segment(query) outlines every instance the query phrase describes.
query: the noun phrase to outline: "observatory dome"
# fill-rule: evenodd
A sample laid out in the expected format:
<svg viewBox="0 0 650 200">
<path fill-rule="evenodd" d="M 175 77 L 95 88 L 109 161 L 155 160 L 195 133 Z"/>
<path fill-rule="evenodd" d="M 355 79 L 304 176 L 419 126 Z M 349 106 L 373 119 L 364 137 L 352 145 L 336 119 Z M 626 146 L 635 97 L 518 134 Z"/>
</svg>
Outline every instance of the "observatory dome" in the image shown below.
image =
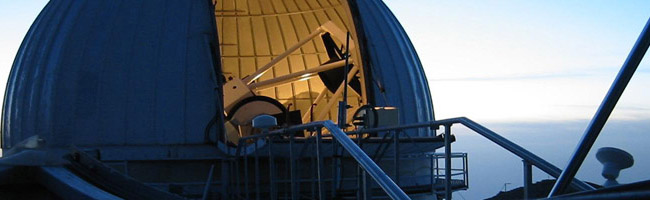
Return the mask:
<svg viewBox="0 0 650 200">
<path fill-rule="evenodd" d="M 262 83 L 323 66 L 343 60 L 342 52 L 348 50 L 352 70 L 348 103 L 351 107 L 350 113 L 364 105 L 398 107 L 400 124 L 434 120 L 434 114 L 427 81 L 418 57 L 404 30 L 385 4 L 379 0 L 231 0 L 215 1 L 203 0 L 181 1 L 76 1 L 51 0 L 45 7 L 28 32 L 17 54 L 7 85 L 3 110 L 2 147 L 8 148 L 34 135 L 39 135 L 52 147 L 76 146 L 157 145 L 190 145 L 207 143 L 204 133 L 207 124 L 217 116 L 230 111 L 227 103 L 234 95 L 223 87 L 233 80 L 247 80 L 253 96 L 262 96 L 278 102 L 289 112 L 297 113 L 300 124 L 315 120 L 336 120 L 337 109 L 326 105 L 343 98 L 336 96 L 336 74 L 344 75 L 337 71 L 304 73 L 298 78 L 266 85 Z M 287 55 L 258 77 L 250 76 L 287 51 Z M 433 134 L 427 130 L 408 134 L 424 136 Z M 307 37 L 320 27 L 324 27 L 317 37 Z M 294 51 L 288 51 L 303 40 L 309 40 Z M 314 105 L 320 95 L 324 102 Z M 350 42 L 346 42 L 347 32 L 350 32 Z"/>
</svg>

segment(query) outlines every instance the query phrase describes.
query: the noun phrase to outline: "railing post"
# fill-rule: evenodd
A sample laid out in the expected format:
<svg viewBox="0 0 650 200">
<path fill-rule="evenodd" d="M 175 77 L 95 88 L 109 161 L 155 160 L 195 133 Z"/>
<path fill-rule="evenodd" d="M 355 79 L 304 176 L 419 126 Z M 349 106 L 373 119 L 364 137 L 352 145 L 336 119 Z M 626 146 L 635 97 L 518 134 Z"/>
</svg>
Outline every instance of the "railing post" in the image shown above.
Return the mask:
<svg viewBox="0 0 650 200">
<path fill-rule="evenodd" d="M 259 167 L 260 165 L 259 161 L 258 148 L 258 143 L 256 140 L 254 143 L 255 147 L 254 158 L 255 167 L 254 165 L 255 171 L 255 184 L 256 198 L 257 200 L 261 199 L 261 188 L 260 184 L 261 180 L 260 175 L 260 171 Z"/>
<path fill-rule="evenodd" d="M 367 177 L 367 173 L 366 171 L 362 171 L 362 182 L 363 186 L 364 200 L 371 200 L 372 198 L 372 191 L 370 187 L 369 186 L 369 182 Z"/>
<path fill-rule="evenodd" d="M 365 186 L 363 178 L 366 177 L 361 174 L 366 172 L 363 170 L 361 165 L 357 164 L 357 188 L 358 186 L 357 195 L 357 199 L 360 199 L 365 198 Z M 358 146 L 361 148 L 361 139 L 362 133 L 358 133 L 357 136 L 356 141 Z"/>
<path fill-rule="evenodd" d="M 436 177 L 435 176 L 434 169 L 435 171 L 434 159 L 434 155 L 429 155 L 430 157 L 430 169 L 431 178 L 430 176 L 431 193 L 432 195 L 435 194 L 435 188 L 434 181 Z"/>
<path fill-rule="evenodd" d="M 213 163 L 208 174 L 208 177 L 206 183 L 204 187 L 203 195 L 202 196 L 202 200 L 206 200 L 208 199 L 208 195 L 209 193 L 210 187 L 212 180 L 214 168 L 215 167 Z"/>
<path fill-rule="evenodd" d="M 318 172 L 317 170 L 313 172 L 315 173 L 310 173 L 311 193 L 311 195 L 312 199 L 316 199 L 318 198 L 316 192 L 317 190 Z M 310 169 L 318 168 L 317 167 L 317 155 L 313 155 L 313 153 L 311 157 L 310 155 Z M 314 142 L 313 148 L 315 152 L 316 150 L 316 141 L 315 137 L 310 137 L 309 140 L 311 140 L 311 138 L 314 138 L 313 142 Z M 310 136 L 314 136 L 314 131 L 312 128 L 310 131 Z M 316 181 L 315 182 L 313 177 L 316 177 Z"/>
<path fill-rule="evenodd" d="M 394 179 L 396 184 L 399 185 L 400 181 L 399 172 L 399 136 L 401 132 L 400 130 L 396 130 L 392 133 L 394 133 L 394 138 L 393 143 L 394 149 Z"/>
<path fill-rule="evenodd" d="M 435 179 L 436 177 L 435 181 L 437 185 L 438 179 L 440 177 L 439 172 L 440 174 L 439 157 L 438 155 L 435 155 L 435 168 L 436 174 Z"/>
<path fill-rule="evenodd" d="M 337 141 L 332 137 L 332 151 L 333 149 L 332 164 L 333 168 L 332 175 L 332 193 L 331 191 L 332 198 L 336 198 L 337 194 L 337 190 L 339 186 L 341 179 L 341 174 L 343 170 L 343 164 L 342 166 L 341 161 L 342 153 L 340 156 L 339 152 L 338 147 L 339 146 Z"/>
<path fill-rule="evenodd" d="M 290 132 L 289 145 L 290 172 L 291 185 L 290 183 L 291 191 L 291 195 L 292 199 L 298 199 L 299 197 L 298 185 L 296 182 L 297 175 L 296 174 L 297 170 L 295 165 L 296 165 L 295 157 L 293 149 L 294 147 L 294 132 Z"/>
<path fill-rule="evenodd" d="M 532 185 L 532 165 L 528 162 L 526 160 L 522 160 L 523 164 L 523 168 L 524 188 L 524 199 L 529 199 L 530 197 L 530 188 Z"/>
<path fill-rule="evenodd" d="M 463 154 L 464 158 L 463 158 L 465 174 L 464 179 L 465 186 L 468 187 L 469 185 L 469 167 L 468 162 L 467 153 L 465 153 Z"/>
<path fill-rule="evenodd" d="M 321 142 L 322 132 L 320 127 L 317 128 L 316 142 L 316 146 L 317 164 L 318 184 L 318 189 L 319 199 L 323 200 L 326 199 L 325 195 L 323 179 L 324 178 L 322 174 L 323 165 L 324 165 L 322 158 L 321 146 L 322 146 Z"/>
<path fill-rule="evenodd" d="M 230 172 L 230 167 L 228 162 L 227 161 L 230 157 L 230 148 L 226 148 L 226 156 L 221 161 L 221 171 L 220 169 L 221 176 L 222 186 L 221 184 L 222 195 L 221 197 L 225 199 L 230 197 L 230 186 L 229 188 L 230 182 L 230 178 L 229 176 Z M 225 141 L 229 141 L 226 133 L 225 136 Z"/>
<path fill-rule="evenodd" d="M 249 187 L 250 189 L 249 181 L 248 158 L 248 154 L 247 149 L 249 148 L 243 148 L 244 154 L 244 175 L 245 181 L 244 179 L 245 185 L 244 191 L 245 195 L 246 200 L 247 199 L 251 199 L 249 193 Z M 244 142 L 243 144 L 245 144 Z"/>
<path fill-rule="evenodd" d="M 270 199 L 274 200 L 277 199 L 275 184 L 275 165 L 273 156 L 272 145 L 273 145 L 272 136 L 269 136 L 268 139 L 269 167 L 269 181 L 270 195 Z"/>
<path fill-rule="evenodd" d="M 235 180 L 235 196 L 240 195 L 242 190 L 241 187 L 241 182 L 242 182 L 239 177 L 240 177 L 240 165 L 238 159 L 239 159 L 239 155 L 235 156 L 234 155 L 232 161 L 234 164 L 234 176 L 233 176 Z"/>
<path fill-rule="evenodd" d="M 221 171 L 220 169 L 221 175 L 221 183 L 222 181 L 221 189 L 223 190 L 221 193 L 222 198 L 227 199 L 229 194 L 228 179 L 229 181 L 228 173 L 229 175 L 228 169 L 228 165 L 226 160 L 224 160 L 228 158 L 227 157 L 221 160 Z"/>
<path fill-rule="evenodd" d="M 445 147 L 445 199 L 447 200 L 451 200 L 452 196 L 451 179 L 451 124 L 445 124 L 445 133 L 444 137 Z"/>
</svg>

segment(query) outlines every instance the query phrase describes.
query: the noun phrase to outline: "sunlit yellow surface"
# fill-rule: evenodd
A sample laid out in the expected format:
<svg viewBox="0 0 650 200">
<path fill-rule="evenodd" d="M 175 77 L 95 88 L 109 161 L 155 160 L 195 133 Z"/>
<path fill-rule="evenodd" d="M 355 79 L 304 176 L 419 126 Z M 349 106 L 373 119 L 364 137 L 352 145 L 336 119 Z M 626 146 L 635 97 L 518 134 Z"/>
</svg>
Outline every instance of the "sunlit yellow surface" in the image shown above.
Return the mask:
<svg viewBox="0 0 650 200">
<path fill-rule="evenodd" d="M 254 0 L 226 0 L 217 2 L 216 13 L 222 62 L 222 70 L 225 76 L 231 76 L 235 78 L 244 79 L 295 44 L 309 35 L 320 26 L 330 21 L 344 31 L 350 31 L 354 42 L 356 34 L 348 6 L 346 1 L 333 0 L 323 1 L 300 0 L 278 1 Z M 322 119 L 313 120 L 337 120 L 337 106 L 326 108 L 327 101 L 339 101 L 331 98 L 332 93 L 326 90 L 318 75 L 311 78 L 304 77 L 295 82 L 257 91 L 257 95 L 274 98 L 292 110 L 300 110 L 302 115 L 307 115 L 310 108 L 320 93 L 325 91 L 325 101 L 317 104 L 314 109 L 314 115 L 318 116 L 323 112 L 328 114 Z M 263 81 L 319 66 L 329 60 L 321 38 L 318 36 L 282 60 L 257 80 Z M 357 108 L 367 100 L 351 91 L 348 96 L 348 103 Z M 352 51 L 351 59 L 360 60 L 358 48 Z M 303 122 L 309 122 L 312 117 L 308 117 Z M 355 62 L 355 66 L 361 66 L 361 62 Z M 345 44 L 337 40 L 340 45 Z"/>
</svg>

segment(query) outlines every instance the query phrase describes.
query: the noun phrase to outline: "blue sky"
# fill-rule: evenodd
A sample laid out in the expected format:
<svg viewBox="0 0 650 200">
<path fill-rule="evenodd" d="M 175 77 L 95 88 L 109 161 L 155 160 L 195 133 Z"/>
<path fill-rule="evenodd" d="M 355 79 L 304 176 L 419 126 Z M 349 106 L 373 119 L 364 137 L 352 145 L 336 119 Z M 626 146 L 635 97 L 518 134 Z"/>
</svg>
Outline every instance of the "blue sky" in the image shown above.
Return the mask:
<svg viewBox="0 0 650 200">
<path fill-rule="evenodd" d="M 385 0 L 407 31 L 422 61 L 429 80 L 437 119 L 466 116 L 504 135 L 563 169 L 589 121 L 592 117 L 650 14 L 650 1 L 558 1 L 491 1 Z M 650 142 L 647 133 L 650 128 L 650 65 L 647 58 L 642 63 L 612 115 L 612 121 L 605 128 L 594 148 L 609 146 L 623 148 L 636 156 L 637 165 L 621 174 L 620 182 L 631 182 L 650 178 L 645 171 L 650 165 L 643 144 Z M 470 191 L 456 193 L 454 197 L 472 199 L 492 196 L 508 181 L 512 187 L 521 186 L 521 163 L 519 159 L 465 129 L 458 127 L 453 129 L 458 138 L 453 150 L 469 152 L 470 156 Z M 0 0 L 0 80 L 0 85 L 4 85 L 17 50 L 26 32 L 40 10 L 47 1 L 37 0 L 24 1 Z M 598 183 L 604 181 L 599 174 L 600 166 L 590 153 L 577 177 Z M 536 169 L 535 180 L 548 177 Z"/>
<path fill-rule="evenodd" d="M 644 1 L 442 1 L 419 0 L 405 1 L 385 0 L 405 28 L 419 53 L 429 80 L 437 118 L 444 118 L 458 116 L 467 116 L 480 121 L 547 121 L 591 118 L 649 16 L 650 2 Z M 644 91 L 650 80 L 648 61 L 644 61 L 624 95 L 613 117 L 630 119 L 642 117 L 648 118 L 650 113 L 638 111 L 650 109 L 650 93 Z"/>
<path fill-rule="evenodd" d="M 13 63 L 17 51 L 27 31 L 40 11 L 45 5 L 47 1 L 41 0 L 18 1 L 8 0 L 0 0 L 0 27 L 2 27 L 0 33 L 0 92 L 4 95 L 5 87 L 9 72 Z"/>
</svg>

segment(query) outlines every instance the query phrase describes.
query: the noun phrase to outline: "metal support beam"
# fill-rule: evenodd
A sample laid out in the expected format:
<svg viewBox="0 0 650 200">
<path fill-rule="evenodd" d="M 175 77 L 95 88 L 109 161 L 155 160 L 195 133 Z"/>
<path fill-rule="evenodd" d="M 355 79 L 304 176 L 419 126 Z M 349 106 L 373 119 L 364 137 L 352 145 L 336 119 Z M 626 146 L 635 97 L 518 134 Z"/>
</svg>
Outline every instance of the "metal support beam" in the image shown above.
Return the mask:
<svg viewBox="0 0 650 200">
<path fill-rule="evenodd" d="M 447 200 L 451 200 L 452 196 L 451 179 L 451 128 L 451 124 L 446 124 L 448 125 L 444 125 L 445 129 L 444 137 L 445 147 L 445 199 Z"/>
<path fill-rule="evenodd" d="M 243 79 L 243 80 L 245 84 L 249 84 L 256 80 L 266 73 L 272 67 L 280 61 L 285 58 L 293 52 L 297 50 L 302 46 L 308 42 L 315 37 L 326 31 L 321 27 L 320 27 L 315 30 L 308 36 L 302 39 L 302 40 L 290 47 L 284 52 L 273 59 L 268 63 L 261 67 L 255 72 L 249 76 Z"/>
<path fill-rule="evenodd" d="M 395 199 L 410 199 L 403 190 L 398 187 L 382 170 L 376 163 L 335 124 L 331 121 L 327 121 L 321 122 L 323 126 L 327 128 L 335 139 L 340 143 L 342 147 L 350 153 L 350 154 L 362 167 L 377 183 L 387 194 L 390 198 Z"/>
<path fill-rule="evenodd" d="M 556 182 L 548 197 L 562 194 L 579 169 L 582 163 L 586 157 L 615 106 L 644 56 L 650 45 L 650 34 L 648 30 L 650 27 L 650 19 L 649 19 L 626 60 L 609 90 L 607 94 L 585 132 L 569 163 Z"/>
<path fill-rule="evenodd" d="M 306 80 L 319 75 L 317 73 L 321 72 L 341 67 L 345 66 L 345 60 L 340 60 L 342 61 L 338 61 L 326 64 L 321 65 L 317 67 L 307 69 L 302 71 L 296 72 L 286 75 L 277 77 L 270 79 L 249 84 L 249 88 L 253 91 L 258 91 L 270 88 L 297 81 Z"/>
<path fill-rule="evenodd" d="M 346 86 L 344 87 L 343 88 L 343 99 L 339 104 L 338 120 L 339 122 L 338 124 L 341 129 L 345 129 L 346 127 L 347 119 L 346 121 L 347 113 L 347 108 L 348 104 L 347 103 L 348 87 Z M 344 74 L 344 83 L 348 83 L 348 78 L 347 74 L 349 73 L 349 60 L 350 54 L 349 50 L 350 50 L 349 46 L 350 38 L 350 32 L 347 32 L 346 41 L 346 46 Z"/>
<path fill-rule="evenodd" d="M 62 198 L 67 199 L 103 199 L 114 200 L 123 199 L 99 188 L 76 175 L 71 171 L 63 167 L 49 166 L 40 166 L 35 177 L 38 183 Z"/>
<path fill-rule="evenodd" d="M 524 199 L 529 199 L 530 197 L 530 188 L 532 185 L 532 165 L 528 162 L 526 160 L 522 160 L 523 164 L 523 168 L 524 186 Z"/>
<path fill-rule="evenodd" d="M 330 100 L 323 109 L 318 113 L 314 119 L 315 120 L 322 120 L 326 117 L 329 112 L 329 109 L 332 108 L 337 101 L 335 100 L 339 98 L 339 97 L 343 95 L 343 91 L 344 87 L 349 87 L 349 80 L 351 80 L 356 74 L 359 70 L 359 66 L 354 65 L 348 74 L 348 82 L 342 82 L 339 86 L 338 88 L 332 96 L 330 96 Z"/>
</svg>

